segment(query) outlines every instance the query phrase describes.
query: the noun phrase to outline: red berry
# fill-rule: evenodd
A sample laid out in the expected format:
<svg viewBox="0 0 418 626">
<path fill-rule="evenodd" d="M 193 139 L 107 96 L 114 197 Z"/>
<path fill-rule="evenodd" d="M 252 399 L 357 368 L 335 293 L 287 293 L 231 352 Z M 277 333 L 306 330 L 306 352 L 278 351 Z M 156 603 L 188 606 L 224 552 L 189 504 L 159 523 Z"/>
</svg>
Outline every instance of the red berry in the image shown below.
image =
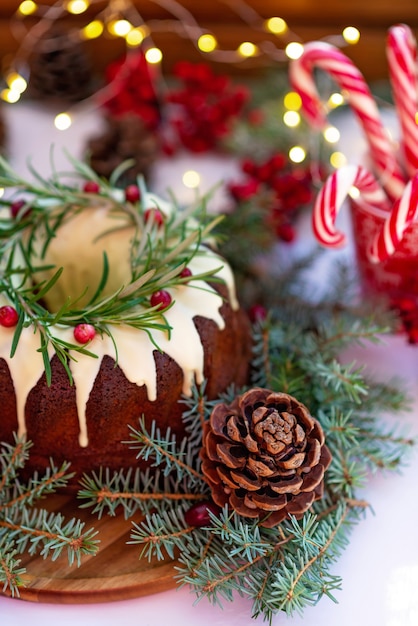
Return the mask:
<svg viewBox="0 0 418 626">
<path fill-rule="evenodd" d="M 137 185 L 128 185 L 125 189 L 125 198 L 127 202 L 134 203 L 138 202 L 141 196 L 140 191 Z"/>
<path fill-rule="evenodd" d="M 255 323 L 258 322 L 262 322 L 266 319 L 267 315 L 267 311 L 265 307 L 263 305 L 259 304 L 255 304 L 250 307 L 250 308 L 248 312 L 249 314 L 250 320 Z"/>
<path fill-rule="evenodd" d="M 19 200 L 12 203 L 11 203 L 10 207 L 10 211 L 13 218 L 16 218 L 19 213 L 20 213 L 22 208 L 27 204 L 24 200 Z M 30 210 L 28 206 L 26 209 L 21 215 L 23 217 L 27 216 L 30 212 Z"/>
<path fill-rule="evenodd" d="M 19 317 L 17 312 L 14 307 L 8 305 L 0 306 L 0 325 L 4 327 L 11 327 L 16 326 Z"/>
<path fill-rule="evenodd" d="M 89 193 L 99 193 L 100 189 L 100 185 L 95 181 L 91 181 L 89 180 L 84 183 L 83 187 L 83 191 Z"/>
<path fill-rule="evenodd" d="M 179 276 L 182 278 L 188 278 L 192 276 L 192 272 L 188 267 L 184 267 L 182 271 L 180 272 Z"/>
<path fill-rule="evenodd" d="M 165 290 L 161 290 L 154 292 L 151 296 L 150 301 L 152 308 L 157 306 L 161 310 L 166 309 L 171 303 L 172 299 L 170 293 Z"/>
<path fill-rule="evenodd" d="M 164 223 L 164 216 L 160 210 L 155 208 L 149 208 L 144 211 L 144 220 L 146 224 L 150 221 L 155 224 L 159 227 L 160 226 Z"/>
<path fill-rule="evenodd" d="M 77 325 L 74 329 L 74 338 L 78 343 L 85 344 L 92 340 L 95 337 L 96 331 L 93 325 L 85 323 L 82 323 Z"/>
<path fill-rule="evenodd" d="M 184 517 L 187 524 L 191 526 L 200 527 L 206 526 L 211 523 L 211 519 L 209 513 L 209 511 L 218 516 L 221 510 L 216 504 L 211 501 L 201 501 L 194 505 L 189 509 L 185 512 Z"/>
<path fill-rule="evenodd" d="M 292 225 L 288 223 L 283 223 L 279 225 L 278 225 L 276 229 L 277 236 L 283 241 L 289 243 L 291 243 L 295 238 L 296 234 L 294 229 Z"/>
</svg>

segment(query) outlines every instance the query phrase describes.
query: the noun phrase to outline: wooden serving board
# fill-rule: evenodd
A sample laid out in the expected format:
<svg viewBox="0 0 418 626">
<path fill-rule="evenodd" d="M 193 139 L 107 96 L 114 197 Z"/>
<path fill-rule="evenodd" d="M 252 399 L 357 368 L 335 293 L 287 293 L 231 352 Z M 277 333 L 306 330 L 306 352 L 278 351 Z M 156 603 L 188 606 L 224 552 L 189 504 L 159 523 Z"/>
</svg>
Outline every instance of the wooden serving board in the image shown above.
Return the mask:
<svg viewBox="0 0 418 626">
<path fill-rule="evenodd" d="M 69 566 L 65 550 L 56 562 L 37 556 L 22 555 L 21 564 L 27 571 L 23 578 L 25 586 L 20 588 L 20 599 L 35 602 L 71 604 L 78 603 L 95 603 L 129 599 L 161 592 L 175 587 L 175 562 L 168 560 L 150 562 L 146 559 L 139 559 L 139 551 L 137 546 L 127 545 L 130 536 L 132 520 L 125 520 L 123 514 L 112 517 L 106 516 L 99 520 L 87 509 L 79 509 L 74 497 L 55 495 L 45 502 L 45 508 L 62 513 L 68 521 L 74 517 L 86 522 L 85 529 L 92 527 L 99 532 L 97 536 L 100 540 L 99 549 L 95 556 L 86 555 L 82 558 L 81 565 Z"/>
</svg>

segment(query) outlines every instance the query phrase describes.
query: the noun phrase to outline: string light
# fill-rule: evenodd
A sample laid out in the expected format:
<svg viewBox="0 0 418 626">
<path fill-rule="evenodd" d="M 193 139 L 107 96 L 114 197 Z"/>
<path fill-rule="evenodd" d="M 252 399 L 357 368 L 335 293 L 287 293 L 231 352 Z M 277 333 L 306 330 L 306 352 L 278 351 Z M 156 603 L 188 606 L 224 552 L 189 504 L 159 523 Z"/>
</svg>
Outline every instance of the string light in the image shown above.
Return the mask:
<svg viewBox="0 0 418 626">
<path fill-rule="evenodd" d="M 288 29 L 288 26 L 285 20 L 279 17 L 270 17 L 265 23 L 266 30 L 274 34 L 281 35 L 285 33 Z"/>
<path fill-rule="evenodd" d="M 102 21 L 98 20 L 94 20 L 82 28 L 81 33 L 82 37 L 89 40 L 97 38 L 101 36 L 104 30 L 104 25 Z"/>
<path fill-rule="evenodd" d="M 293 146 L 289 151 L 289 157 L 292 162 L 296 163 L 300 163 L 304 161 L 307 155 L 305 149 L 301 146 Z"/>
<path fill-rule="evenodd" d="M 38 8 L 36 4 L 33 0 L 25 0 L 19 5 L 18 9 L 18 13 L 19 13 L 24 16 L 28 16 L 36 12 L 37 8 Z"/>
<path fill-rule="evenodd" d="M 12 89 L 3 89 L 1 92 L 1 97 L 4 101 L 10 103 L 8 104 L 13 104 L 19 101 L 21 95 L 19 92 L 11 90 Z"/>
<path fill-rule="evenodd" d="M 296 111 L 286 111 L 283 116 L 283 121 L 287 127 L 296 127 L 300 124 L 301 120 L 300 114 Z"/>
<path fill-rule="evenodd" d="M 347 160 L 346 156 L 341 152 L 337 151 L 331 154 L 329 159 L 331 166 L 337 169 L 346 165 L 347 164 Z"/>
<path fill-rule="evenodd" d="M 294 60 L 298 59 L 303 53 L 303 46 L 300 42 L 293 41 L 286 45 L 285 52 L 288 58 Z"/>
<path fill-rule="evenodd" d="M 157 47 L 153 47 L 148 49 L 145 53 L 145 57 L 148 63 L 152 64 L 156 64 L 160 63 L 163 57 L 162 51 L 158 48 Z"/>
<path fill-rule="evenodd" d="M 66 8 L 68 12 L 73 14 L 76 15 L 81 14 L 87 10 L 89 6 L 89 2 L 86 0 L 69 0 L 66 5 Z"/>
<path fill-rule="evenodd" d="M 325 139 L 328 143 L 334 143 L 338 142 L 340 138 L 340 133 L 339 131 L 336 127 L 330 126 L 324 130 L 323 135 Z"/>
<path fill-rule="evenodd" d="M 107 29 L 109 33 L 115 36 L 120 37 L 125 37 L 129 33 L 132 28 L 131 24 L 128 20 L 124 19 L 116 19 L 118 20 L 113 20 L 107 24 Z"/>
<path fill-rule="evenodd" d="M 246 42 L 241 43 L 237 50 L 238 54 L 239 54 L 243 57 L 250 57 L 254 56 L 258 53 L 258 49 L 256 45 L 251 42 L 246 41 Z"/>
<path fill-rule="evenodd" d="M 198 38 L 197 45 L 200 51 L 208 53 L 216 49 L 217 45 L 217 41 L 215 37 L 211 34 L 205 33 Z"/>
<path fill-rule="evenodd" d="M 285 108 L 292 111 L 297 111 L 301 108 L 302 104 L 302 100 L 299 94 L 296 92 L 291 91 L 285 94 L 283 101 Z"/>
<path fill-rule="evenodd" d="M 195 189 L 199 187 L 201 181 L 201 177 L 199 173 L 197 171 L 193 170 L 189 170 L 183 173 L 182 180 L 184 186 L 190 189 Z"/>
<path fill-rule="evenodd" d="M 349 191 L 349 195 L 354 199 L 358 199 L 360 196 L 360 190 L 356 187 L 354 186 L 353 185 Z"/>
<path fill-rule="evenodd" d="M 72 123 L 72 119 L 70 115 L 67 113 L 60 113 L 55 117 L 54 122 L 55 127 L 59 130 L 66 130 L 71 127 Z"/>
<path fill-rule="evenodd" d="M 336 93 L 331 94 L 328 99 L 328 106 L 331 108 L 335 108 L 344 104 L 344 98 L 342 94 L 338 92 L 334 92 Z"/>
<path fill-rule="evenodd" d="M 348 26 L 342 31 L 342 35 L 345 41 L 349 44 L 355 44 L 359 41 L 360 37 L 360 32 L 357 28 L 352 26 Z"/>
<path fill-rule="evenodd" d="M 132 28 L 127 34 L 125 38 L 126 44 L 130 47 L 136 47 L 140 45 L 144 40 L 146 36 L 145 29 L 141 27 L 136 28 Z"/>
<path fill-rule="evenodd" d="M 20 75 L 14 72 L 6 76 L 6 81 L 8 85 L 10 90 L 22 94 L 26 90 L 27 86 L 27 81 Z"/>
</svg>

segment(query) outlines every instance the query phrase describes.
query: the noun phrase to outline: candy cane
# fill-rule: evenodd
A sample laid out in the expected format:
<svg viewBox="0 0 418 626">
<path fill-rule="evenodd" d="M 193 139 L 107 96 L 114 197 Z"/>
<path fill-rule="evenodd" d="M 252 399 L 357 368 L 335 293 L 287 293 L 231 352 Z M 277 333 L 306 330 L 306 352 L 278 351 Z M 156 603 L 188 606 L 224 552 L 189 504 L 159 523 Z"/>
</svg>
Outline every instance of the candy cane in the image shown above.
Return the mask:
<svg viewBox="0 0 418 626">
<path fill-rule="evenodd" d="M 313 42 L 305 45 L 303 53 L 300 58 L 291 62 L 289 69 L 289 75 L 292 86 L 301 96 L 303 112 L 310 123 L 315 127 L 324 128 L 327 124 L 324 107 L 316 88 L 313 71 L 317 67 L 329 73 L 332 77 L 347 94 L 347 98 L 362 127 L 369 145 L 370 153 L 378 177 L 389 196 L 394 200 L 400 196 L 405 186 L 405 180 L 399 165 L 396 160 L 394 150 L 383 126 L 378 109 L 363 76 L 350 59 L 343 54 L 339 49 L 325 42 Z"/>
<path fill-rule="evenodd" d="M 347 242 L 344 234 L 336 229 L 335 224 L 338 213 L 352 188 L 356 187 L 360 193 L 361 198 L 369 204 L 388 210 L 390 206 L 383 190 L 373 175 L 362 166 L 354 165 L 348 165 L 337 170 L 327 178 L 316 199 L 313 211 L 313 230 L 316 237 L 321 244 L 330 247 L 341 247 Z"/>
<path fill-rule="evenodd" d="M 389 28 L 387 42 L 387 56 L 393 96 L 399 119 L 402 134 L 405 165 L 409 175 L 413 176 L 418 170 L 418 126 L 416 122 L 416 116 L 418 109 L 417 78 L 416 62 L 417 58 L 417 43 L 411 30 L 407 25 L 399 24 Z"/>
<path fill-rule="evenodd" d="M 396 202 L 381 228 L 374 238 L 367 252 L 368 257 L 371 262 L 376 263 L 382 262 L 391 256 L 398 248 L 404 237 L 405 232 L 412 223 L 418 219 L 418 173 L 408 182 L 402 195 Z"/>
</svg>

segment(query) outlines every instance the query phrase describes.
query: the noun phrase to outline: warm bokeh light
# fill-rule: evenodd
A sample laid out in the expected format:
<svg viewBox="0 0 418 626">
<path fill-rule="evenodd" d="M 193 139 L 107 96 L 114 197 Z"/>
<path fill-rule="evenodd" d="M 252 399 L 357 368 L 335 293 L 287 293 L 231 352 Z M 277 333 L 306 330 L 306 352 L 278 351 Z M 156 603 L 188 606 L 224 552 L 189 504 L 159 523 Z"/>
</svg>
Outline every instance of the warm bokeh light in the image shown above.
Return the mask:
<svg viewBox="0 0 418 626">
<path fill-rule="evenodd" d="M 36 11 L 38 7 L 36 3 L 32 0 L 25 0 L 19 5 L 18 9 L 18 12 L 22 15 L 27 16 L 32 14 Z"/>
<path fill-rule="evenodd" d="M 148 49 L 145 54 L 145 57 L 148 63 L 152 64 L 156 64 L 160 63 L 163 57 L 162 51 L 158 48 L 157 47 L 153 47 Z"/>
<path fill-rule="evenodd" d="M 301 146 L 293 146 L 289 151 L 289 157 L 292 162 L 296 163 L 300 163 L 304 161 L 306 157 L 306 153 L 305 149 Z"/>
<path fill-rule="evenodd" d="M 11 91 L 15 91 L 21 94 L 26 90 L 27 86 L 27 82 L 22 76 L 17 73 L 13 72 L 6 77 L 6 81 Z"/>
<path fill-rule="evenodd" d="M 125 37 L 129 33 L 132 28 L 131 24 L 128 20 L 122 19 L 117 20 L 113 20 L 107 24 L 107 28 L 110 33 L 118 37 Z"/>
<path fill-rule="evenodd" d="M 335 143 L 339 141 L 340 137 L 340 132 L 336 127 L 330 126 L 323 131 L 323 135 L 325 139 L 328 143 Z"/>
<path fill-rule="evenodd" d="M 335 108 L 344 104 L 345 100 L 344 101 L 344 96 L 340 93 L 338 92 L 334 92 L 336 93 L 331 94 L 328 99 L 328 106 L 331 108 Z"/>
<path fill-rule="evenodd" d="M 86 11 L 89 6 L 89 2 L 86 0 L 69 0 L 66 4 L 66 8 L 68 12 L 73 14 L 76 15 L 80 14 Z"/>
<path fill-rule="evenodd" d="M 182 179 L 184 186 L 191 189 L 195 189 L 199 186 L 201 181 L 201 177 L 199 173 L 197 171 L 193 170 L 189 170 L 185 172 L 184 173 Z"/>
<path fill-rule="evenodd" d="M 296 111 L 300 109 L 302 105 L 302 101 L 300 95 L 296 92 L 291 91 L 285 94 L 283 101 L 285 107 L 289 110 Z"/>
<path fill-rule="evenodd" d="M 349 191 L 349 193 L 350 197 L 354 199 L 354 200 L 359 198 L 361 194 L 359 189 L 357 187 L 353 186 L 352 186 Z"/>
<path fill-rule="evenodd" d="M 286 56 L 290 59 L 295 60 L 299 58 L 303 53 L 303 46 L 301 43 L 293 41 L 293 42 L 288 43 L 285 49 Z"/>
<path fill-rule="evenodd" d="M 94 20 L 87 24 L 81 31 L 82 36 L 86 39 L 94 39 L 101 36 L 104 30 L 104 23 L 99 20 Z"/>
<path fill-rule="evenodd" d="M 283 121 L 287 127 L 296 127 L 300 124 L 301 120 L 300 114 L 296 111 L 286 111 L 283 116 Z"/>
<path fill-rule="evenodd" d="M 331 154 L 329 159 L 330 163 L 333 168 L 337 169 L 347 164 L 347 159 L 345 155 L 341 152 L 336 151 Z"/>
<path fill-rule="evenodd" d="M 1 92 L 1 98 L 5 101 L 11 104 L 15 103 L 19 100 L 21 95 L 20 92 L 9 89 L 3 89 Z"/>
<path fill-rule="evenodd" d="M 139 27 L 137 28 L 133 28 L 126 34 L 125 40 L 128 46 L 133 47 L 139 46 L 144 40 L 146 35 L 143 28 Z"/>
<path fill-rule="evenodd" d="M 217 45 L 217 41 L 215 37 L 212 35 L 208 33 L 201 35 L 198 39 L 197 44 L 198 48 L 203 52 L 211 52 L 216 49 Z"/>
<path fill-rule="evenodd" d="M 342 31 L 342 35 L 345 41 L 349 44 L 355 44 L 359 41 L 360 37 L 360 31 L 356 28 L 352 26 L 348 26 Z"/>
<path fill-rule="evenodd" d="M 270 31 L 271 33 L 280 35 L 285 33 L 288 28 L 287 24 L 285 20 L 279 17 L 272 17 L 265 21 L 266 30 Z"/>
<path fill-rule="evenodd" d="M 251 57 L 256 55 L 258 51 L 258 48 L 251 42 L 246 41 L 240 44 L 238 48 L 238 52 L 241 56 L 246 57 Z"/>
<path fill-rule="evenodd" d="M 55 127 L 59 130 L 67 130 L 72 124 L 72 120 L 71 116 L 67 113 L 60 113 L 55 117 L 54 122 Z"/>
</svg>

